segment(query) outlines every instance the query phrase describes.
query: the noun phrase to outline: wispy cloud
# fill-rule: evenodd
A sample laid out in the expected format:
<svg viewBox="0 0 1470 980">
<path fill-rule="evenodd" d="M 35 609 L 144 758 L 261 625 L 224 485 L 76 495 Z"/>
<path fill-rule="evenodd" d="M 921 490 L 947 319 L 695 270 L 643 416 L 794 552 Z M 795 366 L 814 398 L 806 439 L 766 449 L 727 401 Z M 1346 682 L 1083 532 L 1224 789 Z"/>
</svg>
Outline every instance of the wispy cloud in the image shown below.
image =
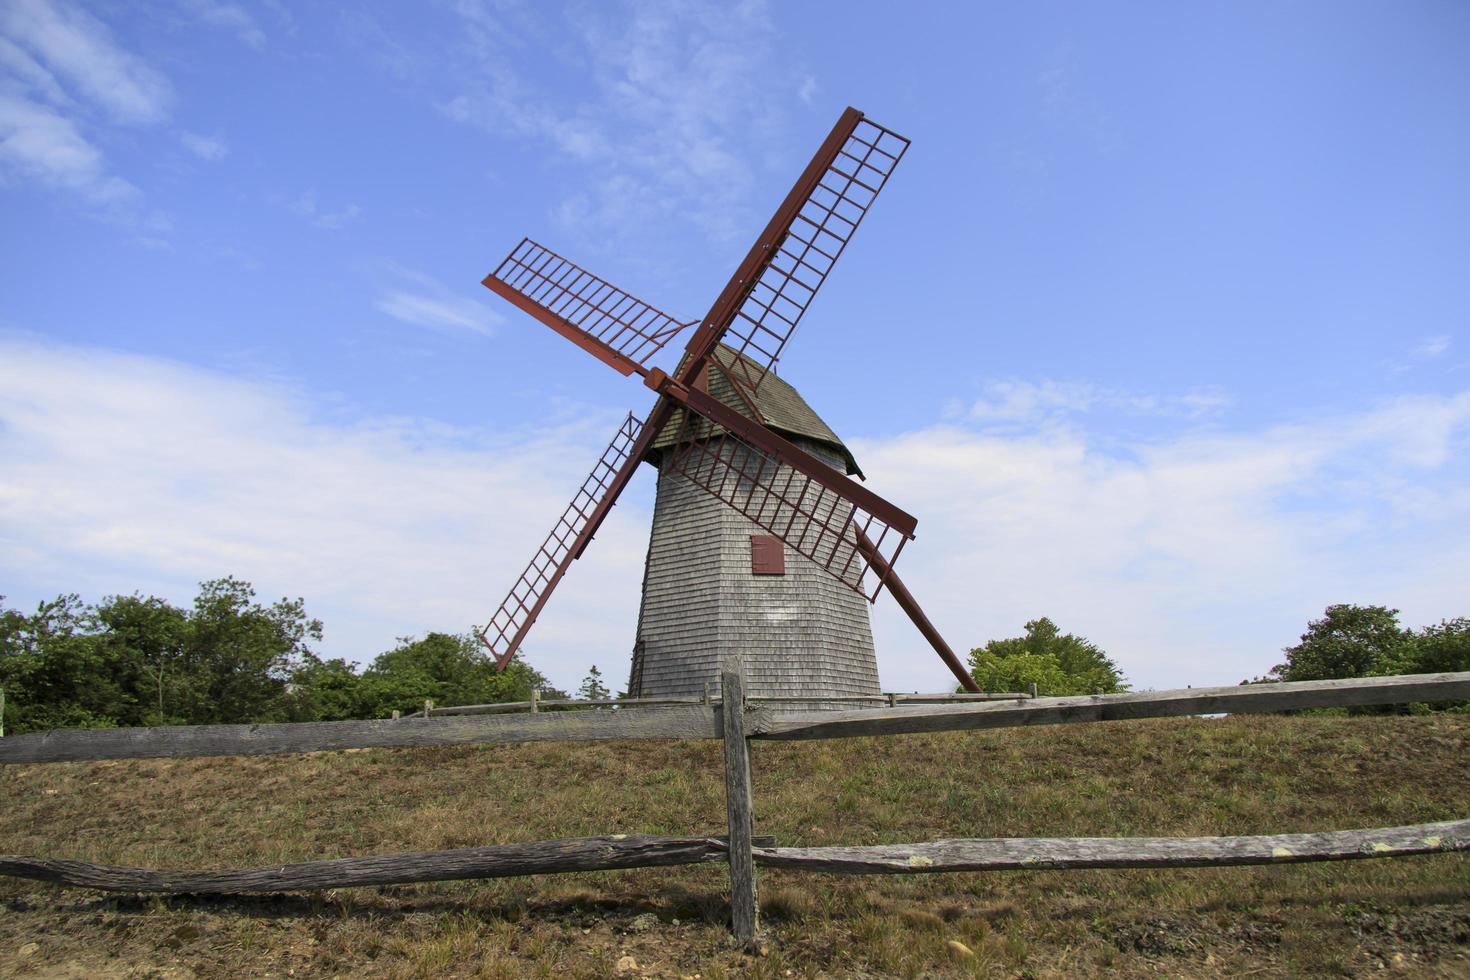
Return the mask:
<svg viewBox="0 0 1470 980">
<path fill-rule="evenodd" d="M 633 207 L 646 219 L 661 214 L 669 220 L 690 221 L 715 241 L 728 240 L 747 227 L 752 178 L 770 162 L 782 128 L 782 100 L 814 96 L 814 84 L 777 56 L 777 35 L 761 1 L 732 5 L 710 2 L 577 7 L 561 22 L 545 23 L 539 8 L 507 8 L 466 0 L 457 5 L 472 59 L 475 80 L 442 108 L 453 119 L 483 127 L 497 136 L 539 140 L 586 169 L 587 179 L 555 212 L 570 228 L 605 241 L 631 234 L 622 217 Z M 562 80 L 572 83 L 559 91 L 537 87 L 519 65 L 546 56 L 542 36 L 567 36 Z"/>
<path fill-rule="evenodd" d="M 116 44 L 105 24 L 83 10 L 70 4 L 45 0 L 12 0 L 0 9 L 0 31 L 14 43 L 27 49 L 86 100 L 103 109 L 118 122 L 129 124 L 152 124 L 166 120 L 174 97 L 172 86 L 161 73 Z"/>
<path fill-rule="evenodd" d="M 1447 352 L 1451 346 L 1451 338 L 1447 335 L 1438 335 L 1427 338 L 1410 351 L 1414 356 L 1425 359 L 1431 359 L 1436 358 Z"/>
<path fill-rule="evenodd" d="M 329 230 L 338 230 L 358 218 L 362 213 L 361 206 L 350 202 L 339 208 L 334 210 L 319 207 L 315 190 L 311 189 L 306 191 L 290 205 L 292 211 L 308 220 L 317 227 Z"/>
<path fill-rule="evenodd" d="M 1089 383 L 1048 380 L 1039 381 L 1009 380 L 991 381 L 985 385 L 985 395 L 960 413 L 975 421 L 990 423 L 1037 423 L 1060 420 L 1070 415 L 1106 410 L 1136 415 L 1170 417 L 1197 420 L 1219 415 L 1233 404 L 1233 397 L 1217 386 L 1196 387 L 1178 395 L 1130 392 Z"/>
<path fill-rule="evenodd" d="M 202 159 L 211 162 L 223 160 L 228 153 L 228 145 L 224 140 L 217 137 L 211 137 L 191 132 L 184 132 L 180 134 L 180 142 L 187 150 Z"/>
<path fill-rule="evenodd" d="M 436 278 L 397 264 L 390 263 L 385 266 L 386 274 L 399 281 L 395 287 L 384 291 L 375 302 L 375 307 L 381 312 L 402 322 L 454 334 L 471 333 L 488 336 L 506 320 L 492 309 L 478 293 L 472 298 L 459 291 L 450 289 Z"/>
<path fill-rule="evenodd" d="M 136 212 L 142 196 L 132 183 L 112 173 L 94 134 L 108 126 L 152 126 L 168 118 L 174 98 L 173 88 L 164 75 L 117 44 L 106 25 L 78 6 L 58 0 L 14 0 L 0 6 L 0 178 L 35 182 L 73 192 L 117 218 Z"/>
<path fill-rule="evenodd" d="M 264 49 L 268 37 L 250 12 L 240 5 L 214 0 L 183 0 L 183 6 L 200 20 L 205 23 L 234 33 L 243 44 L 256 49 Z"/>
<path fill-rule="evenodd" d="M 1424 366 L 1428 362 L 1437 360 L 1452 348 L 1452 339 L 1450 335 L 1440 334 L 1426 337 L 1412 346 L 1403 354 L 1398 355 L 1387 361 L 1388 375 L 1392 377 L 1404 375 Z"/>
<path fill-rule="evenodd" d="M 488 336 L 492 334 L 494 325 L 502 321 L 499 316 L 472 301 L 440 295 L 429 295 L 401 290 L 393 290 L 384 294 L 375 304 L 377 309 L 389 316 L 404 322 L 418 326 L 455 331 L 468 331 Z"/>
<path fill-rule="evenodd" d="M 59 112 L 43 104 L 0 92 L 0 169 L 14 177 L 38 181 L 49 186 L 77 192 L 91 203 L 110 206 L 133 202 L 140 196 L 137 188 L 125 180 L 109 173 L 101 152 L 83 136 L 75 124 Z"/>
</svg>

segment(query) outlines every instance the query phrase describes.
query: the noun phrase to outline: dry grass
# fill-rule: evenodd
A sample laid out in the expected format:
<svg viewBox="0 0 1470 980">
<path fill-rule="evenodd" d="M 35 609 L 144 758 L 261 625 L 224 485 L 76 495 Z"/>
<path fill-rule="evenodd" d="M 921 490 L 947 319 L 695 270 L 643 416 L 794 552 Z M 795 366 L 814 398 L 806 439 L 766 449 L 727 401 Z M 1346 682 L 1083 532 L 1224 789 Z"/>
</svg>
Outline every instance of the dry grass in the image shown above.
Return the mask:
<svg viewBox="0 0 1470 980">
<path fill-rule="evenodd" d="M 1470 976 L 1470 857 L 1441 855 L 1395 861 L 1159 872 L 1021 872 L 870 878 L 764 872 L 760 883 L 768 956 L 745 958 L 724 944 L 725 882 L 721 868 L 674 868 L 219 900 L 117 897 L 0 879 L 0 976 L 609 976 L 631 955 L 640 974 L 705 977 L 1119 975 L 1349 975 L 1386 969 L 1409 975 Z M 1391 825 L 1470 816 L 1470 717 L 1197 719 L 753 746 L 758 827 L 784 845 L 899 842 L 951 837 L 1245 834 Z M 306 756 L 73 764 L 0 768 L 0 851 L 143 866 L 225 867 L 603 833 L 717 833 L 725 820 L 718 744 L 606 743 L 361 751 Z"/>
</svg>

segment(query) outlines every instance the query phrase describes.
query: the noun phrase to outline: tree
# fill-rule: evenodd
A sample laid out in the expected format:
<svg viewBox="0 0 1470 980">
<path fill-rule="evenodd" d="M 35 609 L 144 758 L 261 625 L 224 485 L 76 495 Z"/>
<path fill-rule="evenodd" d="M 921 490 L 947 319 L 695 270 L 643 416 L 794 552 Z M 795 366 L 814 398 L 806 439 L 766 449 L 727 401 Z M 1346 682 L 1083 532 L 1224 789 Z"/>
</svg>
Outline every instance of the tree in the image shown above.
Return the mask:
<svg viewBox="0 0 1470 980">
<path fill-rule="evenodd" d="M 547 685 L 544 677 L 515 656 L 501 673 L 473 633 L 453 634 L 431 632 L 421 640 L 410 637 L 400 638 L 397 647 L 378 656 L 361 677 L 363 717 L 382 717 L 393 710 L 412 711 L 421 708 L 425 699 L 442 706 L 529 700 L 532 688 Z"/>
<path fill-rule="evenodd" d="M 202 583 L 188 622 L 190 627 L 184 654 L 185 667 L 197 678 L 191 709 L 193 723 L 229 723 L 285 720 L 291 713 L 287 682 L 293 671 L 311 654 L 305 641 L 322 639 L 322 622 L 306 617 L 303 599 L 281 599 L 268 607 L 255 603 L 253 586 L 230 576 Z"/>
<path fill-rule="evenodd" d="M 969 656 L 971 674 L 982 689 L 990 691 L 1025 691 L 1034 683 L 1039 694 L 1053 696 L 1126 691 L 1128 686 L 1116 664 L 1098 647 L 1083 637 L 1060 633 L 1058 627 L 1047 617 L 1026 622 L 1024 636 L 989 641 L 984 647 L 972 650 Z"/>
<path fill-rule="evenodd" d="M 181 705 L 169 696 L 171 690 L 191 688 L 193 681 L 185 675 L 185 647 L 189 633 L 188 613 L 154 596 L 146 598 L 136 595 L 108 597 L 95 611 L 100 630 L 96 640 L 113 664 L 122 697 L 115 713 L 116 722 L 124 726 L 188 723 L 190 717 L 180 712 Z"/>
<path fill-rule="evenodd" d="M 607 700 L 610 696 L 610 691 L 602 682 L 602 676 L 598 666 L 592 665 L 578 690 L 578 698 L 585 700 Z"/>
<path fill-rule="evenodd" d="M 1444 620 L 1438 625 L 1427 626 L 1415 636 L 1413 644 L 1413 672 L 1422 673 L 1470 671 L 1470 619 L 1461 617 L 1450 620 Z"/>
<path fill-rule="evenodd" d="M 1269 672 L 1268 679 L 1287 681 L 1351 678 L 1402 673 L 1414 662 L 1414 634 L 1398 624 L 1398 610 L 1372 605 L 1335 604 L 1327 607 L 1322 618 L 1311 622 L 1298 644 L 1283 649 L 1287 659 Z"/>
<path fill-rule="evenodd" d="M 227 577 L 203 582 L 191 608 L 179 608 L 156 596 L 110 596 L 94 607 L 71 594 L 40 604 L 30 616 L 0 604 L 0 686 L 6 690 L 5 729 L 13 734 L 54 728 L 329 720 L 384 717 L 393 710 L 416 711 L 426 698 L 442 705 L 528 700 L 534 687 L 560 699 L 543 676 L 516 657 L 500 672 L 473 634 L 429 633 L 424 639 L 404 638 L 362 672 L 344 659 L 321 660 L 309 646 L 322 638 L 322 623 L 309 617 L 300 598 L 261 604 L 249 582 Z"/>
<path fill-rule="evenodd" d="M 377 717 L 376 713 L 368 704 L 362 678 L 353 665 L 340 658 L 324 661 L 312 654 L 307 654 L 292 671 L 287 686 L 287 712 L 289 721 L 333 721 Z"/>
<path fill-rule="evenodd" d="M 67 594 L 40 604 L 30 617 L 11 611 L 3 617 L 3 643 L 0 647 L 0 686 L 7 688 L 6 730 L 17 733 L 60 727 L 107 727 L 115 725 L 124 697 L 118 687 L 114 670 L 96 641 L 97 625 L 94 611 L 83 604 L 76 594 Z"/>
</svg>

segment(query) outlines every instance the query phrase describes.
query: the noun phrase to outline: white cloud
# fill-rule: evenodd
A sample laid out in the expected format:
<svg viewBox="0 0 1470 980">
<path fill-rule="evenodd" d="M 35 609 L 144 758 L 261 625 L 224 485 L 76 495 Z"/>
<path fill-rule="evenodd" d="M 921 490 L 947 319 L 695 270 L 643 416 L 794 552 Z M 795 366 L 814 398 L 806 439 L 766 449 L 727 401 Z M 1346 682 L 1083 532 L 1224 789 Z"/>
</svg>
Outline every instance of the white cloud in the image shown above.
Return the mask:
<svg viewBox="0 0 1470 980">
<path fill-rule="evenodd" d="M 441 294 L 431 295 L 403 290 L 392 290 L 381 296 L 375 305 L 382 312 L 398 320 L 418 326 L 455 331 L 468 331 L 487 336 L 492 334 L 494 325 L 504 321 L 483 305 L 466 299 Z"/>
<path fill-rule="evenodd" d="M 943 425 L 887 440 L 852 443 L 874 489 L 920 516 L 918 538 L 905 552 L 899 570 L 951 643 L 965 650 L 990 638 L 1019 634 L 1025 621 L 1044 614 L 1100 643 L 1140 682 L 1154 687 L 1230 683 L 1266 671 L 1313 617 L 1331 602 L 1380 602 L 1401 607 L 1408 622 L 1419 624 L 1466 613 L 1462 568 L 1470 567 L 1470 391 L 1457 396 L 1405 398 L 1343 417 L 1229 435 L 1191 433 L 1157 442 L 1102 448 L 1101 441 L 1070 429 L 1006 433 Z M 945 684 L 945 671 L 889 599 L 880 599 L 875 619 L 885 681 L 904 690 Z"/>
<path fill-rule="evenodd" d="M 18 91 L 34 91 L 41 101 L 60 106 L 72 105 L 72 101 L 55 77 L 21 47 L 5 37 L 0 36 L 0 67 L 9 80 L 6 87 Z"/>
<path fill-rule="evenodd" d="M 79 193 L 92 203 L 110 206 L 135 201 L 139 196 L 137 189 L 122 178 L 109 174 L 102 153 L 83 136 L 76 125 L 62 114 L 42 104 L 0 92 L 0 172 Z"/>
<path fill-rule="evenodd" d="M 96 137 L 107 125 L 146 126 L 166 120 L 173 100 L 173 88 L 163 75 L 116 43 L 105 25 L 75 5 L 47 0 L 16 0 L 0 6 L 0 179 L 31 181 L 74 192 L 112 217 L 136 220 L 141 194 L 130 182 L 111 173 Z"/>
<path fill-rule="evenodd" d="M 1413 348 L 1411 353 L 1421 358 L 1430 359 L 1438 357 L 1448 351 L 1451 345 L 1451 338 L 1447 335 L 1438 335 L 1427 338 Z"/>
<path fill-rule="evenodd" d="M 326 654 L 369 659 L 404 634 L 464 629 L 492 612 L 573 493 L 620 419 L 582 410 L 572 420 L 527 431 L 455 430 L 430 420 L 320 417 L 321 404 L 296 391 L 156 359 L 0 336 L 0 539 L 0 576 L 11 604 L 75 590 L 91 598 L 138 589 L 187 603 L 198 580 L 231 573 L 253 582 L 263 596 L 304 595 L 309 611 L 327 622 Z M 634 496 L 615 509 L 589 553 L 568 574 L 527 648 L 532 662 L 563 684 L 574 684 L 592 661 L 616 677 L 631 646 L 649 515 Z"/>
<path fill-rule="evenodd" d="M 971 420 L 986 422 L 1034 423 L 1097 410 L 1112 410 L 1129 414 L 1197 419 L 1218 415 L 1232 404 L 1233 400 L 1224 390 L 1214 386 L 1197 387 L 1182 394 L 1166 395 L 1137 393 L 1085 383 L 1048 380 L 1037 382 L 1017 380 L 992 381 L 985 385 L 985 396 L 971 405 L 966 413 Z"/>
<path fill-rule="evenodd" d="M 200 158 L 210 162 L 216 162 L 223 159 L 228 153 L 228 146 L 225 141 L 217 137 L 211 137 L 191 132 L 180 133 L 180 141 L 185 148 Z"/>
<path fill-rule="evenodd" d="M 184 7 L 205 23 L 234 33 L 242 43 L 256 49 L 262 49 L 267 42 L 266 34 L 247 10 L 237 4 L 217 2 L 217 0 L 184 0 Z"/>
<path fill-rule="evenodd" d="M 291 204 L 291 211 L 307 219 L 317 227 L 329 230 L 338 230 L 361 216 L 362 210 L 359 205 L 350 202 L 336 210 L 328 210 L 318 207 L 315 189 L 309 189 Z"/>
<path fill-rule="evenodd" d="M 116 121 L 128 124 L 152 124 L 166 119 L 173 99 L 172 87 L 163 75 L 115 43 L 107 27 L 90 14 L 70 4 L 40 0 L 12 0 L 0 10 L 0 33 L 31 51 L 55 73 L 65 79 L 87 99 L 106 110 Z"/>
<path fill-rule="evenodd" d="M 812 103 L 819 89 L 818 83 L 815 77 L 811 75 L 807 75 L 803 79 L 798 90 L 798 98 L 803 102 L 808 104 Z"/>
</svg>

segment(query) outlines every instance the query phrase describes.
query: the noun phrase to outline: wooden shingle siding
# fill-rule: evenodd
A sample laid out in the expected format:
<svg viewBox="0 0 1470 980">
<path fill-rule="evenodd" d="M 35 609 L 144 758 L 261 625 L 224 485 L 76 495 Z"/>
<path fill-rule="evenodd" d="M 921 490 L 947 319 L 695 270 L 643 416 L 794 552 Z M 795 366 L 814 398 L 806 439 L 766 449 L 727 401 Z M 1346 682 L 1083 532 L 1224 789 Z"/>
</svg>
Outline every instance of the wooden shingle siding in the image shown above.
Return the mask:
<svg viewBox="0 0 1470 980">
<path fill-rule="evenodd" d="M 747 696 L 812 696 L 812 700 L 780 705 L 785 711 L 843 707 L 823 700 L 829 696 L 876 695 L 880 692 L 867 601 L 810 561 L 786 547 L 784 575 L 754 575 L 751 563 L 751 537 L 767 532 L 671 469 L 665 459 L 660 471 L 629 694 L 644 697 L 701 695 L 707 684 L 718 695 L 721 657 L 742 656 Z M 847 459 L 827 443 L 798 437 L 792 441 L 839 471 L 847 469 Z"/>
</svg>

